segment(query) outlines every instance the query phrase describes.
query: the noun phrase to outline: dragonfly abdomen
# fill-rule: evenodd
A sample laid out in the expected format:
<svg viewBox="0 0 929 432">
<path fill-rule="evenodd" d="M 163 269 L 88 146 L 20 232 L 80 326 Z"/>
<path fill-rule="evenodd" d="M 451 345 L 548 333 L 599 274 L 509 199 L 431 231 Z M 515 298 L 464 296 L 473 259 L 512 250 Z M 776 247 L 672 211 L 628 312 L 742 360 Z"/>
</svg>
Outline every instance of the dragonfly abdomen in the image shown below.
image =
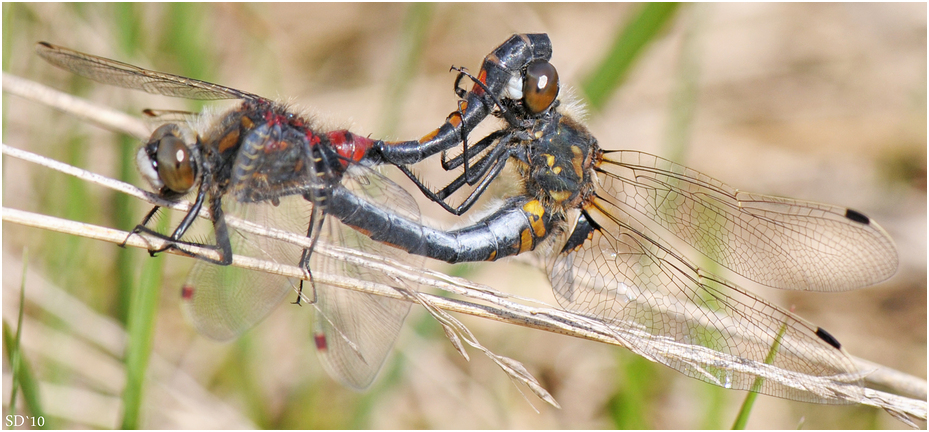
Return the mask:
<svg viewBox="0 0 929 432">
<path fill-rule="evenodd" d="M 374 205 L 343 188 L 339 187 L 333 191 L 327 211 L 341 220 L 345 224 L 379 242 L 389 244 L 412 253 L 452 263 L 479 261 L 489 261 L 533 250 L 556 229 L 563 218 L 547 210 L 539 201 L 526 197 L 517 197 L 507 200 L 498 210 L 472 225 L 458 230 L 445 231 L 422 225 Z"/>
</svg>

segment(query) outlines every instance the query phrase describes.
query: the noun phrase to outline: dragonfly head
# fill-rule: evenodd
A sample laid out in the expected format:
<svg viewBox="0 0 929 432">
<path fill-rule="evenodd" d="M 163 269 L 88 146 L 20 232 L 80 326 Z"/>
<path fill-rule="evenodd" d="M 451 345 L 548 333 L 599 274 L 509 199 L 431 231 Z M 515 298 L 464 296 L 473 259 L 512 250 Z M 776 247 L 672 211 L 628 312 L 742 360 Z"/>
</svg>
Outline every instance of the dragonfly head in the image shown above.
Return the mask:
<svg viewBox="0 0 929 432">
<path fill-rule="evenodd" d="M 505 96 L 511 99 L 521 101 L 523 107 L 529 115 L 535 115 L 545 112 L 556 100 L 559 92 L 560 84 L 556 68 L 546 60 L 537 59 L 528 63 L 520 73 L 512 75 L 505 88 Z"/>
<path fill-rule="evenodd" d="M 186 133 L 177 125 L 172 123 L 164 125 L 155 130 L 147 143 L 138 151 L 136 159 L 139 170 L 143 176 L 159 194 L 168 197 L 174 197 L 183 196 L 192 189 L 197 182 L 199 167 L 199 158 L 194 146 L 196 139 L 191 132 Z"/>
</svg>

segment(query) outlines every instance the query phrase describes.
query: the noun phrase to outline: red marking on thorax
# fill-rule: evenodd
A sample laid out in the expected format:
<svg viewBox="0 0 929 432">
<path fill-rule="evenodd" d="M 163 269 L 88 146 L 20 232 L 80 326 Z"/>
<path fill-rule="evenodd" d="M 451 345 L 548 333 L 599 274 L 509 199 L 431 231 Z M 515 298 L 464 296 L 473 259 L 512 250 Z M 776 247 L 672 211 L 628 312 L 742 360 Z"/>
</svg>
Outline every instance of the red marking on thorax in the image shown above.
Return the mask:
<svg viewBox="0 0 929 432">
<path fill-rule="evenodd" d="M 282 116 L 274 112 L 269 110 L 270 111 L 266 111 L 264 117 L 265 117 L 265 121 L 273 125 L 276 124 L 280 124 L 282 120 Z"/>
<path fill-rule="evenodd" d="M 310 147 L 317 145 L 321 142 L 321 140 L 318 136 L 308 129 L 307 128 L 305 136 L 307 137 L 308 141 Z"/>
<path fill-rule="evenodd" d="M 357 162 L 361 160 L 367 152 L 373 146 L 374 141 L 366 137 L 362 137 L 354 134 L 346 130 L 339 130 L 327 133 L 329 140 L 339 155 L 349 161 Z M 343 162 L 343 165 L 347 165 L 347 162 Z"/>
</svg>

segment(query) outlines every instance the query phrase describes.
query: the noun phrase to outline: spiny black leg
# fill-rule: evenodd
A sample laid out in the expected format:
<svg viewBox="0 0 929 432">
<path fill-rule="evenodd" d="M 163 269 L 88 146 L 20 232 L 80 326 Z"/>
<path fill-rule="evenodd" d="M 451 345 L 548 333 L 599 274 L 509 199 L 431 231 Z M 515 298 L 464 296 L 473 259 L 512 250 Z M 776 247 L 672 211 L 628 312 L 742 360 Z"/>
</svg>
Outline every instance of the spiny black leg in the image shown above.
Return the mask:
<svg viewBox="0 0 929 432">
<path fill-rule="evenodd" d="M 454 83 L 454 91 L 456 95 L 460 98 L 464 98 L 468 91 L 460 86 L 460 81 L 466 76 L 462 71 L 468 70 L 464 67 L 457 68 L 459 67 L 452 66 L 448 72 L 455 71 L 459 72 Z"/>
<path fill-rule="evenodd" d="M 312 239 L 309 248 L 303 248 L 299 265 L 306 277 L 310 282 L 312 288 L 313 296 L 311 304 L 316 304 L 316 289 L 311 270 L 310 263 L 311 256 L 318 242 L 326 214 L 325 210 L 320 209 L 326 205 L 327 195 L 325 191 L 317 196 L 315 187 L 308 192 L 303 198 L 312 203 L 313 207 L 310 220 L 307 230 L 306 237 Z M 293 304 L 301 305 L 304 280 L 299 283 L 297 299 Z"/>
<path fill-rule="evenodd" d="M 151 256 L 169 250 L 175 250 L 188 256 L 195 257 L 217 265 L 228 265 L 232 263 L 232 249 L 227 226 L 225 221 L 220 198 L 211 200 L 210 209 L 216 240 L 216 245 L 209 245 L 200 243 L 181 241 L 180 237 L 188 230 L 203 204 L 205 190 L 202 186 L 196 201 L 180 224 L 170 236 L 155 231 L 141 224 L 134 229 L 132 233 L 143 234 L 165 241 L 168 245 L 155 249 L 148 249 Z M 200 247 L 216 251 L 220 256 L 219 261 L 188 249 L 184 247 Z"/>
<path fill-rule="evenodd" d="M 139 226 L 134 233 L 144 235 L 159 239 L 168 243 L 165 247 L 147 251 L 153 257 L 159 253 L 171 250 L 175 250 L 185 255 L 203 260 L 218 265 L 227 265 L 231 264 L 231 258 L 216 260 L 209 257 L 185 248 L 186 247 L 194 248 L 194 247 L 207 249 L 215 251 L 222 255 L 224 252 L 223 248 L 217 245 L 213 245 L 175 240 L 166 235 L 153 230 L 147 227 Z M 225 255 L 231 257 L 231 254 Z"/>
<path fill-rule="evenodd" d="M 457 208 L 452 212 L 456 215 L 460 215 L 470 209 L 477 200 L 487 189 L 491 183 L 500 173 L 504 167 L 508 156 L 505 146 L 502 146 L 494 151 L 500 155 L 489 154 L 487 158 L 481 159 L 489 162 L 482 164 L 480 171 L 484 172 L 486 175 L 481 174 L 483 179 Z"/>
<path fill-rule="evenodd" d="M 501 137 L 509 133 L 505 130 L 498 130 L 487 135 L 470 148 L 471 154 L 467 155 L 468 158 L 472 158 L 477 156 Z M 445 165 L 443 165 L 443 169 L 449 171 L 458 167 L 464 164 L 465 154 L 463 153 L 459 155 L 447 160 Z M 499 141 L 499 145 L 503 145 L 509 141 L 507 138 Z"/>
<path fill-rule="evenodd" d="M 486 190 L 490 184 L 501 172 L 510 153 L 505 145 L 500 146 L 477 162 L 476 165 L 480 174 L 481 181 L 462 203 L 457 207 L 452 207 L 444 201 L 450 195 L 462 187 L 467 181 L 465 172 L 460 175 L 444 188 L 438 192 L 434 192 L 424 184 L 405 166 L 400 165 L 396 166 L 413 181 L 423 194 L 449 212 L 456 215 L 460 215 L 467 211 Z"/>
<path fill-rule="evenodd" d="M 459 208 L 455 209 L 447 205 L 444 200 L 459 189 L 465 184 L 474 185 L 494 164 L 499 162 L 499 158 L 505 159 L 504 155 L 509 153 L 499 154 L 506 149 L 505 143 L 509 139 L 503 139 L 498 143 L 499 147 L 490 153 L 486 154 L 474 164 L 476 170 L 460 175 L 438 193 L 433 191 L 405 166 L 398 165 L 398 167 L 427 197 L 441 205 L 445 210 L 458 216 L 468 209 Z M 472 148 L 475 152 L 472 157 L 483 151 L 500 137 L 509 134 L 505 131 L 495 131 L 480 141 Z M 456 168 L 463 163 L 463 154 L 449 160 L 451 164 L 448 170 Z M 484 191 L 480 191 L 476 194 L 479 195 Z"/>
<path fill-rule="evenodd" d="M 206 196 L 206 186 L 201 184 L 195 201 L 178 226 L 170 236 L 166 236 L 156 232 L 145 226 L 153 216 L 159 207 L 157 206 L 145 216 L 141 224 L 137 225 L 129 235 L 136 234 L 145 233 L 169 242 L 169 245 L 159 249 L 149 249 L 149 254 L 154 257 L 156 254 L 169 249 L 175 249 L 190 255 L 189 252 L 173 247 L 174 244 L 184 244 L 179 240 L 189 228 L 198 215 Z M 215 220 L 216 216 L 212 214 L 212 207 L 210 216 L 214 218 L 214 228 L 216 223 Z M 220 210 L 220 214 L 222 213 L 220 205 L 216 205 Z M 218 233 L 217 240 L 219 240 Z"/>
<path fill-rule="evenodd" d="M 232 259 L 233 253 L 228 228 L 226 224 L 222 207 L 221 199 L 217 197 L 211 200 L 210 206 L 211 218 L 213 223 L 216 245 L 217 249 L 221 256 L 220 265 L 228 265 L 232 263 Z M 184 227 L 185 232 L 189 226 Z"/>
<path fill-rule="evenodd" d="M 127 236 L 124 240 L 119 246 L 125 248 L 128 241 L 134 234 L 138 234 L 140 232 L 139 229 L 141 227 L 145 227 L 147 224 L 154 216 L 161 207 L 160 206 L 156 206 L 150 210 L 143 219 Z"/>
<path fill-rule="evenodd" d="M 464 126 L 464 112 L 462 107 L 466 101 L 460 100 L 457 105 L 458 105 L 458 109 L 447 117 L 446 122 L 450 123 L 452 116 L 458 116 L 459 120 L 459 125 L 456 129 L 459 135 L 459 140 L 462 144 L 462 160 L 464 164 L 464 170 L 467 174 L 469 170 L 469 148 L 467 140 L 469 132 Z M 440 160 L 440 164 L 446 172 L 454 168 L 448 163 L 447 155 L 448 149 L 441 151 Z"/>
<path fill-rule="evenodd" d="M 490 169 L 498 164 L 505 164 L 507 158 L 509 154 L 505 143 L 508 139 L 504 139 L 490 152 L 486 154 L 473 165 L 475 167 L 470 174 L 466 172 L 456 178 L 444 188 L 436 193 L 439 198 L 443 200 L 458 190 L 465 184 L 473 186 L 482 178 L 485 176 Z M 486 143 L 481 147 L 487 147 Z M 493 136 L 488 136 L 488 138 L 493 138 Z"/>
</svg>

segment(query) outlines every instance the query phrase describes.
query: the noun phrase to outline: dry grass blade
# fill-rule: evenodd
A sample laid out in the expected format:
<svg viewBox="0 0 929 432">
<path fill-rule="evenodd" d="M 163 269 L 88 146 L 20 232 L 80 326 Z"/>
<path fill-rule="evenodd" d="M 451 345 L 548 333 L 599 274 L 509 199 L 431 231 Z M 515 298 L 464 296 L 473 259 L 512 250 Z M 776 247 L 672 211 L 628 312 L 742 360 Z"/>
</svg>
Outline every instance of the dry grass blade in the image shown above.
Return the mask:
<svg viewBox="0 0 929 432">
<path fill-rule="evenodd" d="M 461 283 L 455 280 L 437 280 L 427 272 L 412 274 L 413 270 L 390 264 L 387 258 L 367 255 L 360 251 L 346 250 L 324 245 L 315 251 L 339 259 L 348 260 L 390 273 L 392 277 L 401 278 L 458 293 L 476 301 L 456 300 L 423 293 L 410 296 L 389 286 L 329 274 L 313 274 L 317 281 L 347 289 L 409 301 L 419 298 L 417 302 L 433 308 L 467 314 L 621 346 L 637 352 L 635 341 L 656 338 L 641 329 L 625 327 L 620 323 L 605 323 L 565 311 L 549 308 L 531 307 L 487 294 L 493 290 L 474 290 L 471 283 Z M 660 351 L 664 357 L 690 363 L 696 367 L 709 366 L 750 373 L 789 385 L 805 385 L 807 390 L 841 399 L 847 402 L 869 405 L 921 419 L 926 419 L 926 402 L 859 387 L 847 382 L 857 380 L 857 376 L 827 378 L 805 376 L 757 362 L 746 362 L 742 359 L 701 347 L 681 344 L 670 340 L 649 340 L 663 346 Z M 158 241 L 137 236 L 128 237 L 127 232 L 17 210 L 3 208 L 3 220 L 29 226 L 58 231 L 119 244 L 125 241 L 127 246 L 145 248 L 161 246 Z M 305 278 L 304 272 L 297 267 L 235 255 L 232 265 L 251 270 L 270 272 L 292 278 Z M 249 230 L 258 235 L 268 235 L 300 243 L 308 240 L 298 235 L 283 233 L 232 220 L 230 224 L 242 230 Z M 518 368 L 512 368 L 506 372 L 535 390 L 534 382 L 518 372 Z M 502 367 L 513 365 L 496 357 L 490 356 Z M 492 304 L 476 303 L 492 299 Z M 3 146 L 4 153 L 9 154 L 9 147 Z M 213 251 L 197 251 L 208 255 Z"/>
<path fill-rule="evenodd" d="M 4 91 L 24 98 L 36 101 L 68 113 L 108 129 L 127 133 L 139 139 L 148 139 L 149 131 L 142 121 L 136 118 L 119 111 L 100 106 L 85 100 L 26 79 L 7 73 L 2 73 L 2 87 Z"/>
</svg>

